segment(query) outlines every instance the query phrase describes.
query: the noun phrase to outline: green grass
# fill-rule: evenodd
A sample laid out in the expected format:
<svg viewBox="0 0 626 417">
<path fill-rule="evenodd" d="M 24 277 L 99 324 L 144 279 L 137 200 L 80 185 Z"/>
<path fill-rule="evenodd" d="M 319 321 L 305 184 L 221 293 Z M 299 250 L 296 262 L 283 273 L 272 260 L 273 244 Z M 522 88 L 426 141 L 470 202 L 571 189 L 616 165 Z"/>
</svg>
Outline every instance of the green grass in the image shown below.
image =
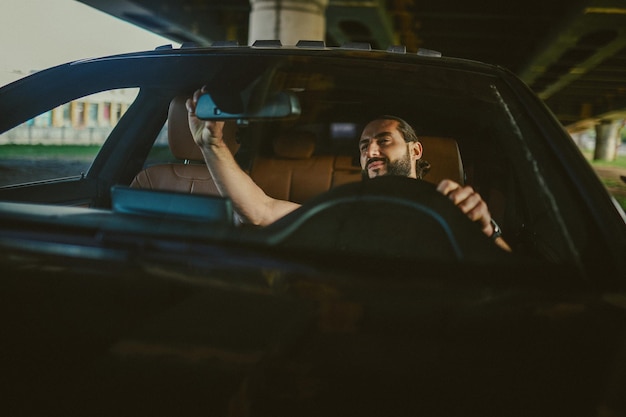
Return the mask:
<svg viewBox="0 0 626 417">
<path fill-rule="evenodd" d="M 607 179 L 603 179 L 603 183 L 608 187 L 620 187 L 623 183 L 622 181 L 613 179 L 611 178 L 605 178 Z"/>
<path fill-rule="evenodd" d="M 69 145 L 50 146 L 48 145 L 0 145 L 0 158 L 7 158 L 17 159 L 21 158 L 32 159 L 85 159 L 92 160 L 100 150 L 101 146 L 97 145 L 93 146 Z"/>
<path fill-rule="evenodd" d="M 623 156 L 613 161 L 591 161 L 592 165 L 596 166 L 605 167 L 614 167 L 624 169 L 626 170 L 626 156 Z"/>
<path fill-rule="evenodd" d="M 626 155 L 618 155 L 615 160 L 609 161 L 593 160 L 593 151 L 586 151 L 582 153 L 588 161 L 589 161 L 591 165 L 595 166 L 608 167 L 615 167 L 622 168 L 626 169 Z"/>
<path fill-rule="evenodd" d="M 600 176 L 601 180 L 623 209 L 626 211 L 626 184 L 618 178 L 612 177 L 604 177 Z M 626 171 L 626 155 L 619 156 L 613 161 L 596 161 L 592 160 L 592 152 L 586 152 L 585 156 L 593 167 L 606 168 L 618 168 Z"/>
<path fill-rule="evenodd" d="M 98 145 L 80 146 L 82 145 L 60 145 L 56 146 L 44 145 L 0 145 L 0 158 L 9 159 L 57 159 L 80 160 L 93 160 L 102 147 Z M 167 146 L 156 146 L 149 152 L 148 161 L 172 161 L 174 160 Z"/>
</svg>

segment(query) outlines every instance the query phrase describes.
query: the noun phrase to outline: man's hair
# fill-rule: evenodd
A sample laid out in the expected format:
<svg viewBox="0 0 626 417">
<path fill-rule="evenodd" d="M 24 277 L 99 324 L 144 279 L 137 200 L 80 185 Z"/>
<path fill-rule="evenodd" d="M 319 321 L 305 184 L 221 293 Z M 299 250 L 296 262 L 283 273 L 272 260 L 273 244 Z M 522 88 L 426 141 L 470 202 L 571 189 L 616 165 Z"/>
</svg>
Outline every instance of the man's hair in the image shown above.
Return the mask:
<svg viewBox="0 0 626 417">
<path fill-rule="evenodd" d="M 403 119 L 399 117 L 391 115 L 381 115 L 373 120 L 393 120 L 398 122 L 398 126 L 397 128 L 399 132 L 403 135 L 405 142 L 420 142 L 415 131 L 411 125 Z"/>
<path fill-rule="evenodd" d="M 399 117 L 391 115 L 382 115 L 373 120 L 393 120 L 398 122 L 397 130 L 401 133 L 406 143 L 413 142 L 419 142 L 419 139 L 415 131 L 411 125 L 403 119 Z M 430 170 L 431 166 L 429 162 L 422 159 L 416 160 L 416 170 L 417 178 L 422 179 L 425 174 Z"/>
</svg>

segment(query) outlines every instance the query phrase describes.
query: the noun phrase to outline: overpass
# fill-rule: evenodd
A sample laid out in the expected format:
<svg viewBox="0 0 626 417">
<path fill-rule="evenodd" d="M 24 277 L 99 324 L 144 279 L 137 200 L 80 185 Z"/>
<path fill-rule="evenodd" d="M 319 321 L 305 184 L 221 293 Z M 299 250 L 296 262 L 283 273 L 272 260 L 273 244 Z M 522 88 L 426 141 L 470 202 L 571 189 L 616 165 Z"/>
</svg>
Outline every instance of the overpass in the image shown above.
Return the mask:
<svg viewBox="0 0 626 417">
<path fill-rule="evenodd" d="M 328 46 L 338 46 L 347 42 L 368 42 L 376 49 L 384 49 L 393 44 L 405 44 L 409 53 L 421 48 L 436 50 L 447 56 L 471 59 L 504 66 L 518 75 L 544 100 L 564 126 L 573 132 L 599 125 L 606 125 L 626 118 L 626 0 L 287 0 L 78 0 L 95 8 L 153 32 L 182 43 L 191 42 L 206 46 L 217 40 L 236 40 L 243 45 L 248 44 L 251 3 L 263 3 L 277 9 L 329 3 L 325 9 L 325 40 Z"/>
</svg>

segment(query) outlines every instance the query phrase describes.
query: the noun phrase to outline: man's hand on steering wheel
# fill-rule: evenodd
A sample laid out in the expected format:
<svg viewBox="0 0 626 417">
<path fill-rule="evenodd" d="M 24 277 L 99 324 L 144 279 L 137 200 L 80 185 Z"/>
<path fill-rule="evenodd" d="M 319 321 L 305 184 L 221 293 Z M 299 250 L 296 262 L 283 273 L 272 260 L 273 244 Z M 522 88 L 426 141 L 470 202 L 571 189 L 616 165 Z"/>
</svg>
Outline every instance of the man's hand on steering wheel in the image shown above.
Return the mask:
<svg viewBox="0 0 626 417">
<path fill-rule="evenodd" d="M 437 191 L 448 197 L 469 219 L 479 224 L 484 234 L 491 238 L 495 232 L 491 216 L 486 203 L 478 193 L 470 186 L 463 186 L 451 180 L 441 180 L 437 187 Z M 499 246 L 506 250 L 511 251 L 511 249 L 505 241 L 501 237 L 497 237 L 495 241 Z"/>
<path fill-rule="evenodd" d="M 491 216 L 486 203 L 478 193 L 470 186 L 463 186 L 451 180 L 441 180 L 437 187 L 437 191 L 448 197 L 470 220 L 479 223 L 483 232 L 490 237 L 493 233 L 493 228 L 491 222 Z"/>
</svg>

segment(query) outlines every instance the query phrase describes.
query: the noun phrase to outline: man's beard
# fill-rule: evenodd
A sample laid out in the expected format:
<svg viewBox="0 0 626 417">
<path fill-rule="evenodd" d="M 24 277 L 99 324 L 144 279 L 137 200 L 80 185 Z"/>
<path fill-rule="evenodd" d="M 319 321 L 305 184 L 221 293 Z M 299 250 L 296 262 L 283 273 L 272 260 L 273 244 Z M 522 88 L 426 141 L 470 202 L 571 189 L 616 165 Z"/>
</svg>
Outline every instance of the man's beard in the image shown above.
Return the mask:
<svg viewBox="0 0 626 417">
<path fill-rule="evenodd" d="M 408 151 L 403 157 L 399 159 L 394 161 L 390 161 L 386 158 L 376 158 L 385 162 L 386 172 L 383 174 L 376 176 L 386 176 L 388 175 L 409 177 L 412 171 L 411 160 Z M 361 171 L 363 179 L 368 179 L 369 177 L 367 168 Z"/>
</svg>

